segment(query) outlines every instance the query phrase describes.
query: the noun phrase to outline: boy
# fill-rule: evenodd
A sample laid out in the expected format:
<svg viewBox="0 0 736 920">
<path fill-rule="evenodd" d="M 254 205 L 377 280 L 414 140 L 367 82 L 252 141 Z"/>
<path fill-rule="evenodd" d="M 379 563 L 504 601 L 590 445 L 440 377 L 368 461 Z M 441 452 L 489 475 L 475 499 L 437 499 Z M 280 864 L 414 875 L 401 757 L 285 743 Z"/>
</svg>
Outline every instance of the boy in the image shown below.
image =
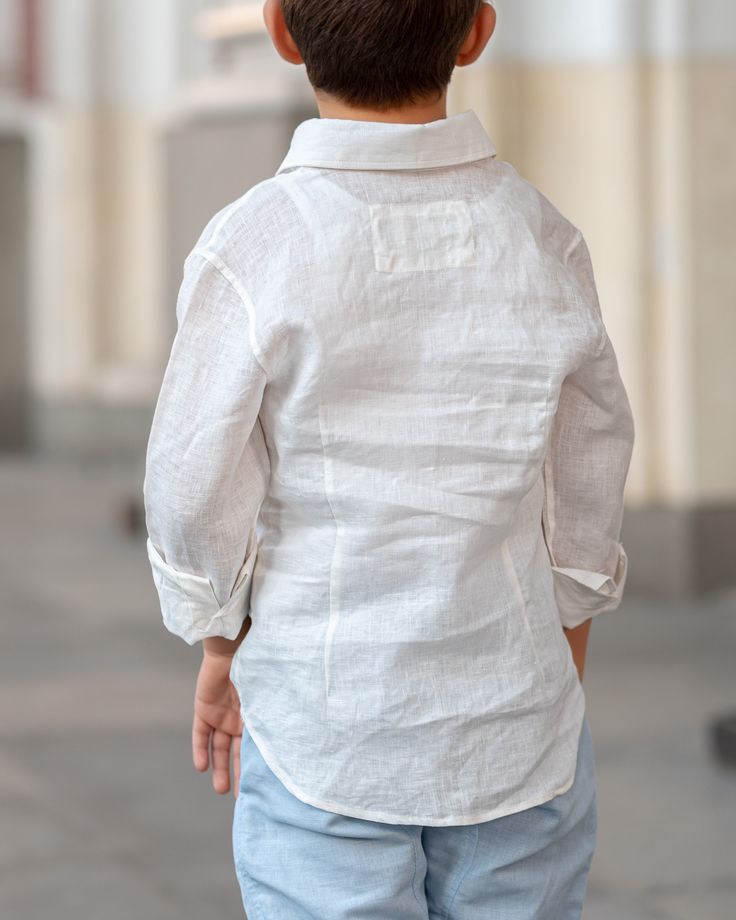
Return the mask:
<svg viewBox="0 0 736 920">
<path fill-rule="evenodd" d="M 178 328 L 153 419 L 144 484 L 149 556 L 167 628 L 204 651 L 195 697 L 193 756 L 197 770 L 212 768 L 215 791 L 228 792 L 232 751 L 236 801 L 232 835 L 237 875 L 250 920 L 297 918 L 574 920 L 581 912 L 597 826 L 593 753 L 581 680 L 591 617 L 619 606 L 628 562 L 619 538 L 634 431 L 630 407 L 600 310 L 588 250 L 580 233 L 546 198 L 501 160 L 472 110 L 448 117 L 444 103 L 452 68 L 476 60 L 495 29 L 495 9 L 477 0 L 268 0 L 263 13 L 274 47 L 288 61 L 305 64 L 321 114 L 298 125 L 279 171 L 213 216 L 186 261 L 177 308 Z"/>
</svg>

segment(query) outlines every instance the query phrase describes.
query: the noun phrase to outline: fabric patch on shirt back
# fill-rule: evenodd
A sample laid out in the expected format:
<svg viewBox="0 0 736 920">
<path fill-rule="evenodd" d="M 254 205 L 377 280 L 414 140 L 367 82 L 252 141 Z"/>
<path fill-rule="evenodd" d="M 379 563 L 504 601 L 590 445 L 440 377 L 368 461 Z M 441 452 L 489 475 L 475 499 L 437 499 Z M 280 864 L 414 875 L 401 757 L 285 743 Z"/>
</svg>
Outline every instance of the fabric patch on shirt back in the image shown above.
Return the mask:
<svg viewBox="0 0 736 920">
<path fill-rule="evenodd" d="M 372 204 L 370 208 L 375 269 L 382 272 L 403 271 L 428 271 L 474 264 L 474 240 L 472 219 L 468 205 L 464 200 L 444 200 L 424 203 Z"/>
</svg>

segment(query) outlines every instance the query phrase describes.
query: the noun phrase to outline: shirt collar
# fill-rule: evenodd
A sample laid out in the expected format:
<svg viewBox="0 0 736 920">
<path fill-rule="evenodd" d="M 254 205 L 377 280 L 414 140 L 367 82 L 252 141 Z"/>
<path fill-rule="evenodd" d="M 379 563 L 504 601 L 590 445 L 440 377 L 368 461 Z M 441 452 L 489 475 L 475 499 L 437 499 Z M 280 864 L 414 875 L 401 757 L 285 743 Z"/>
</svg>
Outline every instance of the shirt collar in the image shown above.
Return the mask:
<svg viewBox="0 0 736 920">
<path fill-rule="evenodd" d="M 316 117 L 304 120 L 295 129 L 288 152 L 278 168 L 277 173 L 302 166 L 308 166 L 337 169 L 418 169 L 458 164 L 496 156 L 496 149 L 474 111 L 468 110 L 426 123 L 397 123 Z"/>
</svg>

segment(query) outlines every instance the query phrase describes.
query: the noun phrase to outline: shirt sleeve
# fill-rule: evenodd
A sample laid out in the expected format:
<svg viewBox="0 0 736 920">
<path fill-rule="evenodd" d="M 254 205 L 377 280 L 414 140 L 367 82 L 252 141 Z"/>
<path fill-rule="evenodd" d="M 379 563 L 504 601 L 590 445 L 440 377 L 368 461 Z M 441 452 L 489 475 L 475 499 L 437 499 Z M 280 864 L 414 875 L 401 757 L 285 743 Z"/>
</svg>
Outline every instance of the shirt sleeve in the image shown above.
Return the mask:
<svg viewBox="0 0 736 920">
<path fill-rule="evenodd" d="M 634 444 L 634 422 L 628 397 L 620 375 L 616 355 L 601 316 L 588 248 L 583 238 L 578 235 L 578 241 L 568 260 L 594 313 L 600 334 L 594 353 L 563 381 L 543 472 L 545 491 L 542 521 L 544 535 L 552 568 L 555 597 L 563 627 L 572 628 L 595 616 L 619 606 L 627 577 L 628 559 L 620 538 L 624 506 L 624 489 Z"/>
<path fill-rule="evenodd" d="M 146 546 L 166 628 L 190 644 L 207 637 L 235 638 L 248 614 L 252 575 L 257 555 L 256 520 L 267 486 L 271 467 L 258 415 L 266 383 L 266 373 L 260 361 L 252 327 L 252 305 L 235 278 L 215 253 L 194 250 L 188 255 L 176 306 L 177 328 L 155 409 L 147 446 L 143 490 L 147 536 Z"/>
</svg>

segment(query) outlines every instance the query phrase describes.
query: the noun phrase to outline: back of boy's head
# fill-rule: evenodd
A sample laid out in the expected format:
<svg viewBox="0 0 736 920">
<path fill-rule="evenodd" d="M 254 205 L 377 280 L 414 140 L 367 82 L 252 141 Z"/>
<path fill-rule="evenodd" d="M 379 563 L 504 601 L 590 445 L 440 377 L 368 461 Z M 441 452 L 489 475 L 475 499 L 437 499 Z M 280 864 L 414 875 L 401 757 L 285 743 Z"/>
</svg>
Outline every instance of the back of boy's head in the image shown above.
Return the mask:
<svg viewBox="0 0 736 920">
<path fill-rule="evenodd" d="M 307 75 L 313 87 L 331 95 L 348 105 L 382 110 L 409 105 L 442 92 L 449 83 L 457 54 L 484 0 L 281 0 L 284 20 L 304 60 Z"/>
</svg>

